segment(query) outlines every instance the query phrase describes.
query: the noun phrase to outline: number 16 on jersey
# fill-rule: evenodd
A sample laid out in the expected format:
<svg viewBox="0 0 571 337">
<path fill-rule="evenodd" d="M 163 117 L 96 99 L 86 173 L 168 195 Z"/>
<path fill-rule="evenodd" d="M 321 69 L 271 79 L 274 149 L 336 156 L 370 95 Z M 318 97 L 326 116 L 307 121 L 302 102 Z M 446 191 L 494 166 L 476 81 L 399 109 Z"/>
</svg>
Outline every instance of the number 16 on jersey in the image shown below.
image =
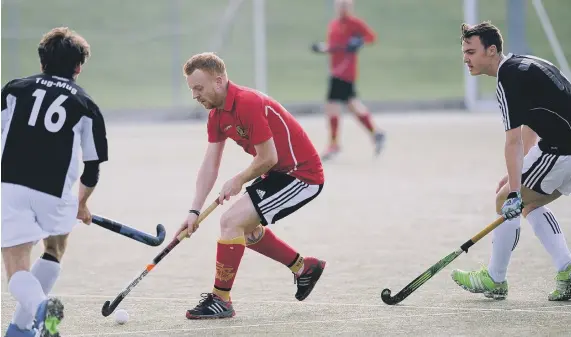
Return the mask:
<svg viewBox="0 0 571 337">
<path fill-rule="evenodd" d="M 61 104 L 69 97 L 65 95 L 59 95 L 50 105 L 47 110 L 44 119 L 45 129 L 53 133 L 58 132 L 63 126 L 65 122 L 66 116 L 66 112 L 65 108 Z M 29 120 L 28 121 L 28 125 L 35 126 L 37 121 L 38 117 L 46 92 L 45 90 L 41 89 L 36 89 L 32 95 L 32 96 L 36 97 Z M 54 123 L 54 115 L 57 115 L 57 118 Z"/>
</svg>

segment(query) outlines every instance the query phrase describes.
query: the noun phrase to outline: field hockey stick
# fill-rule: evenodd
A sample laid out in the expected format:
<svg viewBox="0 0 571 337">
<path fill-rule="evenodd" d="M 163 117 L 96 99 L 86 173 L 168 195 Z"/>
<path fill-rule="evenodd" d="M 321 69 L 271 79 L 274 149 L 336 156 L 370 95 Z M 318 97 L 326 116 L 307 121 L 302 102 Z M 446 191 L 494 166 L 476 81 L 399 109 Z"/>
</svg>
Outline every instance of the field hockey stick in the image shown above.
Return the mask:
<svg viewBox="0 0 571 337">
<path fill-rule="evenodd" d="M 448 255 L 439 261 L 415 279 L 394 296 L 391 298 L 391 291 L 387 288 L 382 291 L 381 296 L 382 300 L 385 304 L 392 305 L 396 304 L 402 301 L 436 274 L 464 252 L 467 253 L 469 248 L 505 221 L 505 217 L 500 217 L 494 221 L 473 237 L 467 241 L 457 250 Z"/>
<path fill-rule="evenodd" d="M 331 76 L 340 76 L 348 67 L 350 65 L 352 56 L 355 53 L 345 52 L 344 53 L 343 59 L 331 72 Z M 322 53 L 329 54 L 335 53 L 341 51 L 345 51 L 346 47 L 342 46 L 330 46 L 323 50 Z"/>
<path fill-rule="evenodd" d="M 163 243 L 166 235 L 166 231 L 164 226 L 162 224 L 158 224 L 156 228 L 157 233 L 156 237 L 128 226 L 124 224 L 114 220 L 102 216 L 94 215 L 92 217 L 92 223 L 93 223 L 104 228 L 130 238 L 134 240 L 151 246 L 158 246 Z"/>
<path fill-rule="evenodd" d="M 183 240 L 186 238 L 187 231 L 182 231 L 179 235 L 170 242 L 168 246 L 163 249 L 152 261 L 151 263 L 147 265 L 144 271 L 121 292 L 112 302 L 108 301 L 105 302 L 102 308 L 102 315 L 106 317 L 110 315 L 130 292 L 170 251 L 171 251 Z M 206 218 L 218 205 L 218 199 L 216 199 L 205 211 L 201 213 L 196 222 L 198 224 Z"/>
</svg>

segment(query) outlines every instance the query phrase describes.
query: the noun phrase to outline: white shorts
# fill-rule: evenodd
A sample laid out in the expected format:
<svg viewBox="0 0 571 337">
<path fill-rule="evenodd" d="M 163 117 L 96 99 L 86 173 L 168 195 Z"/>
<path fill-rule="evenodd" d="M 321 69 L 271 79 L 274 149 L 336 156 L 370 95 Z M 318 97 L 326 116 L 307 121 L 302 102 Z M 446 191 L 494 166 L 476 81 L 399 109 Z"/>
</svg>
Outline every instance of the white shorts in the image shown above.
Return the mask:
<svg viewBox="0 0 571 337">
<path fill-rule="evenodd" d="M 70 233 L 77 222 L 78 201 L 76 196 L 70 195 L 61 199 L 29 188 L 24 186 L 7 183 L 1 183 L 1 248 L 10 247 L 30 242 L 34 243 L 50 236 L 61 235 Z"/>
<path fill-rule="evenodd" d="M 539 193 L 544 194 L 552 194 L 556 189 L 564 195 L 571 195 L 571 156 L 550 154 L 542 151 L 536 144 L 524 158 L 522 181 L 522 185 Z"/>
</svg>

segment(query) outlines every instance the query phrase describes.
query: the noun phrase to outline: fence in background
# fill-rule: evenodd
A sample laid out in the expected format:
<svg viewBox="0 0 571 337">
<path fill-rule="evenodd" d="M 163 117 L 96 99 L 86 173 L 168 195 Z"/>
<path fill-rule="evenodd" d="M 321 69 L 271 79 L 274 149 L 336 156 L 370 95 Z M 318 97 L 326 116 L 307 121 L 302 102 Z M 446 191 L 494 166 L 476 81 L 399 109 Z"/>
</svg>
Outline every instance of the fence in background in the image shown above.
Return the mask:
<svg viewBox="0 0 571 337">
<path fill-rule="evenodd" d="M 327 63 L 325 56 L 311 53 L 310 43 L 324 40 L 327 23 L 333 14 L 331 0 L 211 0 L 207 1 L 157 0 L 66 0 L 32 1 L 4 0 L 2 6 L 2 82 L 39 71 L 36 47 L 43 33 L 56 26 L 68 26 L 83 35 L 92 46 L 92 56 L 78 80 L 105 110 L 189 108 L 195 106 L 182 75 L 182 63 L 196 52 L 215 50 L 225 59 L 231 79 L 247 86 L 265 83 L 266 92 L 287 104 L 323 101 L 327 87 Z M 360 56 L 360 73 L 357 88 L 359 95 L 367 101 L 406 103 L 413 101 L 462 101 L 464 96 L 464 77 L 459 35 L 464 16 L 462 0 L 356 0 L 355 7 L 357 14 L 365 19 L 378 34 L 378 43 L 363 49 Z M 571 23 L 566 14 L 571 12 L 571 0 L 548 0 L 543 3 L 560 40 L 563 54 L 569 59 L 571 55 Z M 524 0 L 528 10 L 524 11 L 527 42 L 530 52 L 557 62 L 530 0 Z M 488 19 L 504 30 L 504 36 L 509 41 L 510 32 L 506 30 L 506 0 L 478 0 L 478 16 L 480 20 Z M 493 92 L 494 79 L 482 78 L 482 92 Z M 263 22 L 256 20 L 256 5 L 262 2 L 264 9 Z M 256 52 L 257 40 L 265 37 L 264 50 Z"/>
</svg>

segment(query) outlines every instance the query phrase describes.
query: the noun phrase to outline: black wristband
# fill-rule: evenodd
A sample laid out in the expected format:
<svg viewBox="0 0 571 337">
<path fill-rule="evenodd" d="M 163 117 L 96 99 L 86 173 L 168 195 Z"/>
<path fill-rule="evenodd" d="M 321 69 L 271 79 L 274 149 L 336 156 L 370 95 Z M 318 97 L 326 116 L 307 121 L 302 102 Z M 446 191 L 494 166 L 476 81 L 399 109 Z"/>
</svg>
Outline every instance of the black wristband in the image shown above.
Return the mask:
<svg viewBox="0 0 571 337">
<path fill-rule="evenodd" d="M 520 197 L 519 196 L 519 192 L 513 191 L 515 192 L 510 192 L 507 197 L 507 199 L 516 198 Z"/>
<path fill-rule="evenodd" d="M 192 209 L 188 211 L 190 212 L 188 213 L 193 213 L 197 215 L 198 216 L 200 216 L 200 212 L 197 210 Z"/>
</svg>

